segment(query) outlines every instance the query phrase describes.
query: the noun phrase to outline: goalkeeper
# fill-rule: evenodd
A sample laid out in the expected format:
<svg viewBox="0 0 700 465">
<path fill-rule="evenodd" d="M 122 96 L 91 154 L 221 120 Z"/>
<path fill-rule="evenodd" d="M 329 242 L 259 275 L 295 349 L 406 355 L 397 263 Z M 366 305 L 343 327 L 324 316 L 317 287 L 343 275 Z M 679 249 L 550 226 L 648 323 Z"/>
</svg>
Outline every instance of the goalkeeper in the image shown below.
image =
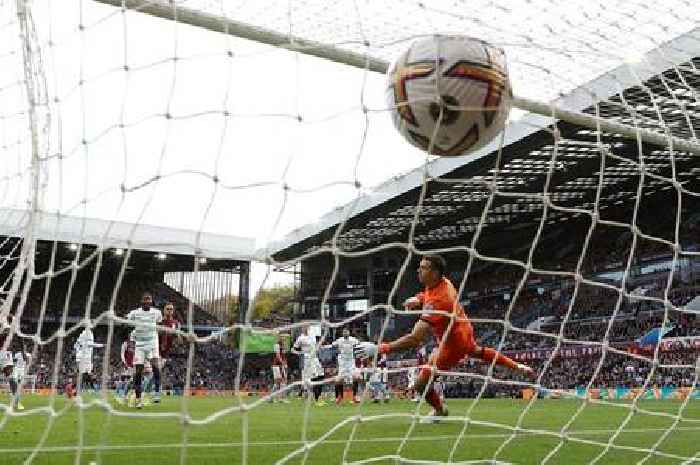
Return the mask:
<svg viewBox="0 0 700 465">
<path fill-rule="evenodd" d="M 425 395 L 426 400 L 435 410 L 430 414 L 435 422 L 439 416 L 447 416 L 448 412 L 444 406 L 441 398 L 432 385 L 432 366 L 444 372 L 455 366 L 464 358 L 468 356 L 495 363 L 526 374 L 531 377 L 535 374 L 531 367 L 516 362 L 493 349 L 477 345 L 474 338 L 472 326 L 459 302 L 455 287 L 444 275 L 446 268 L 446 262 L 440 255 L 428 255 L 421 260 L 418 270 L 418 278 L 421 284 L 425 286 L 425 290 L 404 302 L 404 308 L 411 310 L 424 310 L 411 333 L 391 342 L 377 345 L 367 342 L 357 345 L 356 354 L 362 358 L 370 358 L 382 354 L 414 348 L 422 345 L 432 332 L 439 344 L 429 359 L 429 364 L 421 367 L 415 385 L 416 391 Z"/>
</svg>

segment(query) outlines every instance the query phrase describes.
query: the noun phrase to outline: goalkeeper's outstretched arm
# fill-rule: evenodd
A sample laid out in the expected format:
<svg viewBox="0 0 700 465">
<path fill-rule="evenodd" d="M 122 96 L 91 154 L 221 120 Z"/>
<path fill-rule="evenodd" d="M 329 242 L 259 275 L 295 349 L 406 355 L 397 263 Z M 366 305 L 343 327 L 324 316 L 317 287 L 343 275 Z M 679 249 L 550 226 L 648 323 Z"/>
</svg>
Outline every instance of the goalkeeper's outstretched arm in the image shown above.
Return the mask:
<svg viewBox="0 0 700 465">
<path fill-rule="evenodd" d="M 379 353 L 386 353 L 414 348 L 420 346 L 431 334 L 432 330 L 429 324 L 422 320 L 418 320 L 410 333 L 405 335 L 394 341 L 380 344 L 379 349 Z"/>
<path fill-rule="evenodd" d="M 360 358 L 373 358 L 377 353 L 384 354 L 391 352 L 408 349 L 420 346 L 427 337 L 431 334 L 432 330 L 429 324 L 425 321 L 419 320 L 415 324 L 411 333 L 407 334 L 392 342 L 387 342 L 376 345 L 370 342 L 363 342 L 358 344 L 355 348 L 355 354 Z"/>
</svg>

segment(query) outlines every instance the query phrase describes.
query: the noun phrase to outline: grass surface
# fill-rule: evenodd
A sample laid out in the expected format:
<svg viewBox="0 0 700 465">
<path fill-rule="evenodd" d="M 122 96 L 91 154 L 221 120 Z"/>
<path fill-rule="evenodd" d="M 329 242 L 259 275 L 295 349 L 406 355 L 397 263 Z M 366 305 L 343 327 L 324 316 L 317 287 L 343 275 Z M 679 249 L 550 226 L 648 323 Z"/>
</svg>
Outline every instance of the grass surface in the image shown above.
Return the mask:
<svg viewBox="0 0 700 465">
<path fill-rule="evenodd" d="M 471 413 L 464 436 L 460 439 L 460 432 L 465 428 L 464 415 L 472 404 L 472 400 L 449 400 L 450 421 L 435 425 L 411 424 L 416 404 L 398 399 L 386 404 L 308 406 L 297 398 L 289 404 L 259 404 L 245 414 L 235 411 L 212 417 L 238 405 L 236 398 L 166 398 L 163 403 L 139 411 L 109 403 L 118 414 L 109 414 L 103 407 L 95 405 L 82 410 L 57 397 L 52 409 L 59 414 L 51 417 L 48 410 L 35 410 L 50 406 L 48 397 L 26 396 L 22 401 L 27 408 L 20 417 L 0 413 L 0 465 L 23 464 L 57 465 L 95 462 L 102 465 L 180 464 L 215 465 L 246 463 L 254 465 L 274 463 L 295 451 L 299 452 L 285 463 L 329 464 L 340 463 L 345 452 L 347 462 L 389 456 L 371 463 L 390 464 L 400 463 L 389 457 L 398 454 L 407 459 L 447 462 L 453 450 L 453 462 L 493 458 L 498 448 L 509 438 L 527 403 L 521 400 L 481 400 Z M 588 405 L 571 425 L 569 439 L 564 441 L 557 435 L 564 424 L 570 420 L 582 402 L 574 400 L 538 400 L 522 418 L 521 427 L 529 431 L 519 432 L 495 458 L 504 463 L 538 464 L 553 450 L 549 464 L 586 464 L 599 455 L 631 410 L 623 403 L 612 406 Z M 598 463 L 603 464 L 636 463 L 648 456 L 646 464 L 683 464 L 683 458 L 696 456 L 700 464 L 700 401 L 691 401 L 683 413 L 684 420 L 675 425 L 673 418 L 637 411 Z M 638 403 L 640 409 L 676 414 L 681 406 L 679 401 L 649 401 Z M 674 457 L 652 454 L 638 449 L 652 449 L 670 427 L 673 431 L 657 446 L 657 451 Z M 187 410 L 194 421 L 185 425 L 177 413 Z M 44 443 L 35 455 L 31 454 L 44 437 Z M 304 436 L 312 447 L 304 451 Z M 354 420 L 360 413 L 364 419 L 360 424 Z M 325 439 L 315 444 L 325 434 Z"/>
</svg>

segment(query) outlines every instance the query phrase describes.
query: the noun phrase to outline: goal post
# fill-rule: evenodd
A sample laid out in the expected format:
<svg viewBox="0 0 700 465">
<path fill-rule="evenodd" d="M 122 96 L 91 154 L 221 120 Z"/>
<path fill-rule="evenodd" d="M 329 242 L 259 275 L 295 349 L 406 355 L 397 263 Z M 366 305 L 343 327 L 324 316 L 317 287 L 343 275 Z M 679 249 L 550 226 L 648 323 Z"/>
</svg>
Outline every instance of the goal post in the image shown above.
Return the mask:
<svg viewBox="0 0 700 465">
<path fill-rule="evenodd" d="M 220 33 L 228 34 L 238 37 L 302 53 L 378 73 L 387 73 L 389 62 L 364 54 L 295 36 L 240 22 L 227 17 L 212 14 L 178 5 L 173 2 L 167 3 L 160 0 L 94 0 L 94 1 L 143 13 Z M 696 140 L 686 140 L 670 134 L 667 128 L 661 127 L 659 131 L 652 131 L 643 127 L 626 125 L 603 119 L 557 106 L 556 102 L 541 102 L 515 95 L 512 101 L 513 107 L 543 116 L 558 119 L 608 133 L 621 134 L 627 138 L 659 146 L 668 146 L 677 151 L 682 151 L 700 155 L 700 143 Z"/>
</svg>

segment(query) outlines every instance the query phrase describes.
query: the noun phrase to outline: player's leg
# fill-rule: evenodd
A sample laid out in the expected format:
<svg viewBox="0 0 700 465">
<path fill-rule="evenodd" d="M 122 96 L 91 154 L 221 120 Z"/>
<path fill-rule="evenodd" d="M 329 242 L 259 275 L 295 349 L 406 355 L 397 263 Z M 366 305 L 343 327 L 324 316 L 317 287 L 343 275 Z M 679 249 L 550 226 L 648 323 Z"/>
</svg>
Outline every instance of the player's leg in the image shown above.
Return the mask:
<svg viewBox="0 0 700 465">
<path fill-rule="evenodd" d="M 126 371 L 122 374 L 121 378 L 120 387 L 120 394 L 123 400 L 127 398 L 129 382 L 130 382 L 130 377 Z"/>
<path fill-rule="evenodd" d="M 323 389 L 323 384 L 320 383 L 324 378 L 323 374 L 310 379 L 314 382 L 319 383 L 312 386 L 312 391 L 314 399 L 317 405 L 321 405 L 324 403 L 320 399 Z"/>
<path fill-rule="evenodd" d="M 433 370 L 447 370 L 459 363 L 462 358 L 466 355 L 469 347 L 465 345 L 457 347 L 452 347 L 444 345 L 432 354 L 428 366 L 424 366 L 420 371 L 417 378 L 415 389 L 424 396 L 427 403 L 433 407 L 433 411 L 428 421 L 431 422 L 436 422 L 436 417 L 443 416 L 447 416 L 448 412 L 439 393 L 434 386 L 434 380 L 437 375 Z"/>
<path fill-rule="evenodd" d="M 282 367 L 281 365 L 281 370 L 280 389 L 285 389 L 287 386 L 288 375 L 287 368 L 284 364 Z M 279 393 L 279 397 L 283 403 L 288 403 L 290 402 L 288 398 L 290 392 L 285 390 L 285 391 Z"/>
<path fill-rule="evenodd" d="M 143 408 L 142 397 L 142 390 L 143 386 L 142 384 L 143 380 L 144 364 L 142 363 L 135 363 L 135 371 L 133 381 L 133 385 L 135 392 L 136 396 L 137 408 Z"/>
<path fill-rule="evenodd" d="M 16 408 L 16 402 L 18 390 L 18 386 L 16 381 L 13 375 L 13 365 L 5 365 L 2 369 L 3 374 L 8 380 L 9 385 L 10 389 L 11 399 L 11 404 L 13 408 Z"/>
<path fill-rule="evenodd" d="M 82 393 L 83 383 L 83 366 L 82 360 L 77 360 L 77 373 L 75 377 L 75 382 L 73 387 L 74 387 L 76 397 Z"/>
<path fill-rule="evenodd" d="M 381 383 L 380 388 L 381 392 L 381 396 L 384 403 L 388 403 L 390 395 L 389 396 L 388 381 L 388 373 L 384 370 L 381 375 Z"/>
<path fill-rule="evenodd" d="M 85 389 L 88 389 L 94 393 L 96 391 L 94 381 L 91 371 L 91 370 L 84 373 L 83 374 L 83 385 Z"/>
<path fill-rule="evenodd" d="M 335 386 L 335 398 L 336 404 L 338 404 L 342 403 L 345 381 L 344 377 L 338 376 L 335 381 L 334 388 Z"/>
<path fill-rule="evenodd" d="M 143 348 L 136 347 L 134 353 L 134 367 L 133 386 L 136 396 L 136 408 L 143 408 L 142 396 L 144 367 L 145 361 L 147 358 L 146 350 Z"/>
<path fill-rule="evenodd" d="M 161 366 L 159 357 L 156 356 L 151 358 L 152 373 L 154 388 L 154 392 L 153 403 L 160 403 L 161 383 Z"/>
<path fill-rule="evenodd" d="M 124 380 L 123 376 L 120 375 L 117 380 L 116 385 L 115 395 L 115 399 L 119 404 L 123 404 L 125 396 L 124 394 L 125 386 Z"/>
<path fill-rule="evenodd" d="M 417 367 L 413 369 L 411 377 L 411 383 L 410 387 L 411 391 L 411 400 L 415 402 L 420 402 L 420 392 L 415 388 L 416 384 L 421 367 Z"/>
<path fill-rule="evenodd" d="M 491 348 L 478 346 L 475 342 L 472 331 L 464 335 L 464 343 L 466 346 L 468 353 L 471 357 L 478 358 L 488 363 L 496 362 L 494 364 L 503 366 L 515 371 L 521 372 L 529 376 L 534 376 L 534 370 L 526 365 L 517 362 L 497 351 Z"/>
<path fill-rule="evenodd" d="M 379 403 L 380 401 L 380 392 L 379 381 L 373 379 L 370 383 L 370 392 L 371 398 L 373 403 Z"/>
<path fill-rule="evenodd" d="M 273 381 L 272 390 L 269 401 L 273 403 L 277 401 L 278 393 L 282 386 L 281 379 L 281 366 L 277 365 L 272 365 L 272 369 Z"/>
<path fill-rule="evenodd" d="M 13 397 L 13 407 L 18 410 L 24 410 L 24 407 L 21 402 L 21 397 L 22 381 L 24 377 L 24 372 L 25 371 L 14 369 L 9 381 L 14 382 Z"/>
<path fill-rule="evenodd" d="M 338 362 L 338 373 L 335 380 L 335 394 L 336 404 L 340 404 L 343 401 L 345 385 L 352 381 L 354 368 L 354 364 L 343 364 L 342 362 Z"/>
<path fill-rule="evenodd" d="M 77 391 L 78 395 L 82 394 L 84 390 L 92 388 L 94 390 L 90 373 L 92 372 L 92 360 L 79 359 L 78 362 L 78 369 L 79 373 L 78 376 Z"/>
<path fill-rule="evenodd" d="M 352 398 L 353 403 L 355 403 L 359 402 L 358 392 L 359 390 L 360 380 L 358 376 L 354 376 L 352 383 Z"/>
<path fill-rule="evenodd" d="M 133 366 L 127 369 L 125 380 L 124 398 L 129 406 L 133 406 L 133 403 L 135 399 L 134 380 L 134 376 L 135 372 Z M 132 396 L 132 398 L 129 397 Z"/>
</svg>

